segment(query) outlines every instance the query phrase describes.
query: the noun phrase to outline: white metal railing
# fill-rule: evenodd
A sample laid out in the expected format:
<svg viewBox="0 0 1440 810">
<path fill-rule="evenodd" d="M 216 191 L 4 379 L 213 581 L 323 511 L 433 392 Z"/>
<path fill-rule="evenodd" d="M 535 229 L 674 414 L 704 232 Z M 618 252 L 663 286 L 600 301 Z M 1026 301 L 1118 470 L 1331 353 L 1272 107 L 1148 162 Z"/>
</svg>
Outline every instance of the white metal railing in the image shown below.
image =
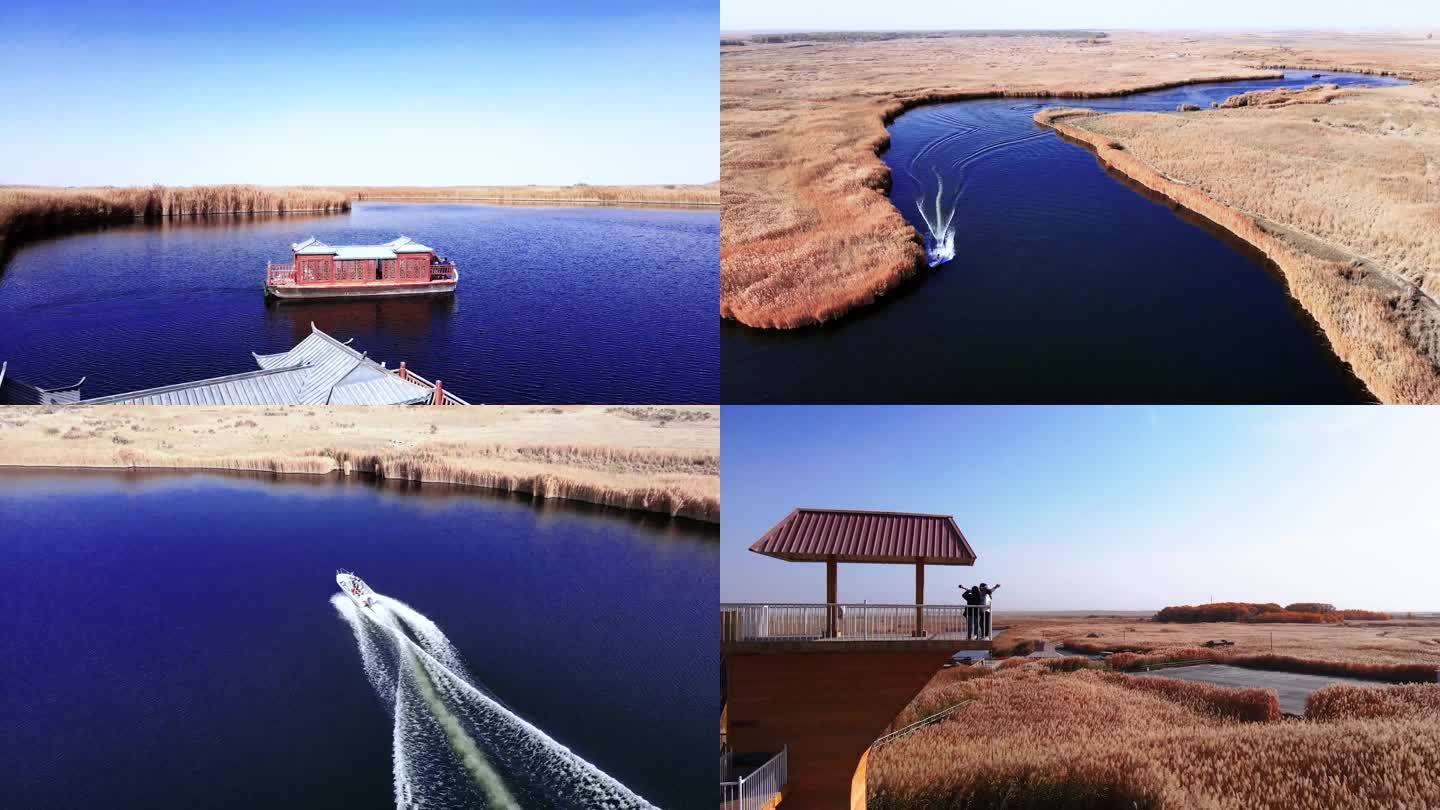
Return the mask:
<svg viewBox="0 0 1440 810">
<path fill-rule="evenodd" d="M 788 782 L 788 745 L 761 766 L 748 774 L 729 781 L 721 781 L 721 810 L 764 810 L 772 805 L 776 795 L 781 793 Z"/>
<path fill-rule="evenodd" d="M 990 606 L 941 604 L 925 605 L 869 604 L 727 603 L 721 605 L 721 642 L 815 640 L 828 638 L 858 640 L 917 638 L 944 638 L 962 640 L 989 640 L 992 634 Z"/>
</svg>

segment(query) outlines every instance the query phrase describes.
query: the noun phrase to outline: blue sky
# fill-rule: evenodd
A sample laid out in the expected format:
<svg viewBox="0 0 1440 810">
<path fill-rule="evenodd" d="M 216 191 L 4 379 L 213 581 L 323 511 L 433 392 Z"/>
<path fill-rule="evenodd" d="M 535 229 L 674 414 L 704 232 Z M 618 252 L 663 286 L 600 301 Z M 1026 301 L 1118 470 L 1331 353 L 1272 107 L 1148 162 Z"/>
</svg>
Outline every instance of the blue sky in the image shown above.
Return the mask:
<svg viewBox="0 0 1440 810">
<path fill-rule="evenodd" d="M 1023 3 L 944 3 L 933 0 L 893 0 L 883 3 L 854 0 L 723 0 L 720 20 L 723 30 L 848 30 L 1043 28 L 1158 29 L 1378 29 L 1409 30 L 1440 26 L 1440 11 L 1435 4 L 1411 0 L 1377 3 L 1357 3 L 1352 0 L 1209 0 L 1203 3 L 1155 2 L 1151 0 L 1113 0 L 1103 3 L 1080 3 L 1058 0 L 1033 0 Z"/>
<path fill-rule="evenodd" d="M 824 601 L 824 565 L 778 561 L 747 551 L 750 544 L 795 506 L 869 508 L 953 514 L 979 555 L 976 567 L 928 567 L 927 602 L 958 602 L 957 583 L 1002 582 L 999 606 L 1012 609 L 1140 610 L 1213 600 L 1330 602 L 1351 608 L 1440 611 L 1440 517 L 1435 507 L 1440 486 L 1440 409 L 1399 407 L 1269 408 L 1235 407 L 729 407 L 722 412 L 722 601 Z M 907 602 L 913 597 L 913 567 L 854 564 L 839 566 L 840 601 Z"/>
<path fill-rule="evenodd" d="M 304 3 L 288 4 L 40 2 L 8 0 L 0 6 L 0 101 L 7 123 L 0 131 L 0 182 L 67 185 L 229 182 L 352 184 L 685 183 L 718 180 L 718 5 L 712 0 L 516 3 Z"/>
</svg>

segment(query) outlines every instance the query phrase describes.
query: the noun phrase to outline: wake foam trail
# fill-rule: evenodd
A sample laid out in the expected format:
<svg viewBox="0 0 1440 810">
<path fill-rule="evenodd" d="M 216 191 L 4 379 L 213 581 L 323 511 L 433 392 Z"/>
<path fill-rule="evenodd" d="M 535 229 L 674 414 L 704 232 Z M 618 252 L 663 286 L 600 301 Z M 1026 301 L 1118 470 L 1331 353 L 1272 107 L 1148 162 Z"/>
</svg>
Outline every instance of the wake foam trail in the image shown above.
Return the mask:
<svg viewBox="0 0 1440 810">
<path fill-rule="evenodd" d="M 363 610 L 342 594 L 333 595 L 330 602 L 353 630 L 365 675 L 394 718 L 393 773 L 396 805 L 401 808 L 479 807 L 488 808 L 547 807 L 628 810 L 653 806 L 510 710 L 467 672 L 456 649 L 433 622 L 404 603 L 377 593 L 375 606 Z"/>
</svg>

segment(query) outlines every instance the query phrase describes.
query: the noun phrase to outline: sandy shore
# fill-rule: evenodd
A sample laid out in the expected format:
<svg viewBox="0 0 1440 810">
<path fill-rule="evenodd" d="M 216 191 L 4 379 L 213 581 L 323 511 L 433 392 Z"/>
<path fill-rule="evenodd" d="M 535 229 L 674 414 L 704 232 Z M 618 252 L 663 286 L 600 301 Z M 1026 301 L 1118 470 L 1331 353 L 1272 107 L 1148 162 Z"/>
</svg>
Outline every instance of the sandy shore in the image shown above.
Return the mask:
<svg viewBox="0 0 1440 810">
<path fill-rule="evenodd" d="M 215 469 L 320 474 L 364 472 L 388 478 L 475 486 L 678 516 L 713 523 L 719 523 L 719 407 L 708 406 L 490 406 L 427 408 L 219 408 L 101 406 L 57 408 L 0 408 L 0 466 L 167 469 Z"/>
<path fill-rule="evenodd" d="M 1383 403 L 1432 403 L 1440 401 L 1440 233 L 1440 199 L 1432 169 L 1440 160 L 1440 81 L 1402 87 L 1272 95 L 1247 94 L 1252 106 L 1180 114 L 1128 113 L 1095 114 L 1082 110 L 1046 110 L 1035 119 L 1092 148 L 1104 164 L 1222 227 L 1259 249 L 1282 270 L 1292 295 L 1317 320 L 1338 355 Z"/>
<path fill-rule="evenodd" d="M 828 321 L 874 301 L 924 267 L 922 240 L 888 200 L 889 172 L 878 156 L 889 144 L 885 124 L 901 111 L 923 103 L 1000 95 L 1071 97 L 1110 95 L 1197 81 L 1270 75 L 1283 67 L 1330 67 L 1417 77 L 1440 76 L 1440 47 L 1420 35 L 1267 34 L 1253 35 L 1116 33 L 1106 37 L 939 37 L 874 41 L 790 42 L 721 47 L 722 148 L 721 316 L 755 327 L 790 328 Z"/>
</svg>

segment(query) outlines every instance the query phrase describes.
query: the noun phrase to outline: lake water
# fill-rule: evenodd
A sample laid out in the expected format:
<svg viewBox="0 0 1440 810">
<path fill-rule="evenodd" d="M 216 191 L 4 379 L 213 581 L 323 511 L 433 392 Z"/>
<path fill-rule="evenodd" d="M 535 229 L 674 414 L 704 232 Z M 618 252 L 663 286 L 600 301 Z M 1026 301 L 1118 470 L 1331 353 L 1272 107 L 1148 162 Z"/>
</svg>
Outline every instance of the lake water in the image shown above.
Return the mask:
<svg viewBox="0 0 1440 810">
<path fill-rule="evenodd" d="M 1371 399 L 1363 387 L 1337 358 L 1311 318 L 1293 302 L 1279 273 L 1243 243 L 1147 194 L 1102 167 L 1092 152 L 1032 122 L 1037 109 L 1059 105 L 1111 110 L 1174 111 L 1180 103 L 1208 104 L 1248 90 L 1318 83 L 1394 84 L 1400 81 L 1381 77 L 1291 72 L 1285 79 L 1206 84 L 1104 99 L 991 99 L 922 106 L 899 116 L 890 128 L 891 146 L 883 156 L 893 175 L 892 199 L 910 224 L 925 233 L 916 199 L 932 204 L 943 180 L 947 207 L 957 191 L 955 258 L 836 324 L 786 332 L 755 330 L 729 322 L 722 324 L 723 402 L 1208 402 L 1347 403 Z"/>
<path fill-rule="evenodd" d="M 8 615 L 0 636 L 0 755 L 5 763 L 5 807 L 394 808 L 403 771 L 405 796 L 426 806 L 498 806 L 496 790 L 525 807 L 633 807 L 640 797 L 665 808 L 705 808 L 713 804 L 718 637 L 713 615 L 718 593 L 718 531 L 700 525 L 595 508 L 549 506 L 449 487 L 408 487 L 330 478 L 257 478 L 210 474 L 0 473 L 0 600 Z M 336 568 L 354 568 L 378 593 L 411 645 L 338 596 Z M 468 738 L 498 784 L 473 778 L 456 755 Z"/>
<path fill-rule="evenodd" d="M 718 211 L 630 208 L 546 208 L 485 205 L 365 202 L 340 215 L 208 219 L 113 228 L 37 243 L 21 248 L 0 275 L 0 353 L 16 376 L 39 385 L 65 385 L 86 375 L 83 396 L 92 397 L 255 369 L 251 353 L 283 352 L 308 334 L 312 323 L 393 366 L 401 361 L 473 403 L 712 403 L 718 401 Z M 267 302 L 262 293 L 265 263 L 290 261 L 290 244 L 312 235 L 331 243 L 376 243 L 404 234 L 436 248 L 458 265 L 462 277 L 454 297 L 318 302 Z"/>
</svg>

